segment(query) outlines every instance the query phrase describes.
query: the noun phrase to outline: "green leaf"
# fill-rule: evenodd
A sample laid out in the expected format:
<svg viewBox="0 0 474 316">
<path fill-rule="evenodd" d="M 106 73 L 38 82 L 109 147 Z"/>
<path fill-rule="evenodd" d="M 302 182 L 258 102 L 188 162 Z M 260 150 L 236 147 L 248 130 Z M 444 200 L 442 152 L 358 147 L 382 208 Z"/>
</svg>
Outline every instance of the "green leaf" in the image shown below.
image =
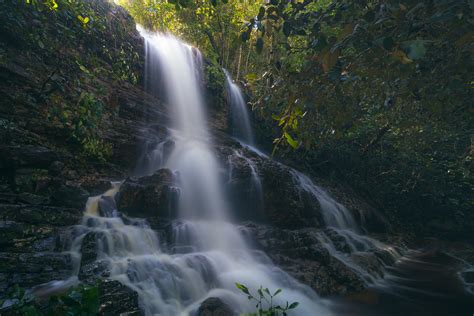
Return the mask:
<svg viewBox="0 0 474 316">
<path fill-rule="evenodd" d="M 83 301 L 84 307 L 87 311 L 87 314 L 93 315 L 94 314 L 98 314 L 100 308 L 99 289 L 98 287 L 85 287 L 83 293 Z"/>
<path fill-rule="evenodd" d="M 291 137 L 291 135 L 286 132 L 284 132 L 284 136 L 288 144 L 294 149 L 296 149 L 298 146 L 298 142 Z"/>
<path fill-rule="evenodd" d="M 235 284 L 238 289 L 244 293 L 248 295 L 250 295 L 248 288 L 244 285 L 237 282 Z"/>
<path fill-rule="evenodd" d="M 282 289 L 278 289 L 274 292 L 273 296 L 275 296 L 282 292 Z"/>
<path fill-rule="evenodd" d="M 252 81 L 257 79 L 258 77 L 259 76 L 255 73 L 249 73 L 245 75 L 246 80 L 248 81 Z"/>
<path fill-rule="evenodd" d="M 299 302 L 295 302 L 291 303 L 291 304 L 288 308 L 288 309 L 292 309 L 296 308 L 299 304 Z"/>
</svg>

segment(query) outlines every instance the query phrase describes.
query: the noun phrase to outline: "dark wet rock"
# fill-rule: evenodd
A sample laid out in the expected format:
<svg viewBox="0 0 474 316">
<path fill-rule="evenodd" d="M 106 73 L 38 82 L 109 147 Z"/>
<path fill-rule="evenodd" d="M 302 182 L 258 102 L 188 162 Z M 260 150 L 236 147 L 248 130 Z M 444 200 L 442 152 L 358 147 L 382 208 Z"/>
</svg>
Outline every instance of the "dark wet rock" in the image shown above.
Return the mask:
<svg viewBox="0 0 474 316">
<path fill-rule="evenodd" d="M 114 181 L 118 181 L 124 179 L 118 177 L 114 179 L 109 178 L 104 176 L 95 174 L 88 177 L 85 177 L 81 179 L 81 186 L 82 188 L 90 193 L 90 196 L 95 196 L 103 194 L 105 192 L 111 188 L 111 183 Z"/>
<path fill-rule="evenodd" d="M 252 170 L 248 162 L 243 158 L 235 156 L 231 156 L 230 160 L 232 170 L 227 183 L 227 190 L 231 203 L 236 211 L 236 217 L 241 220 L 255 220 L 262 221 L 266 219 L 263 213 L 263 198 L 261 184 L 256 180 L 252 174 Z"/>
<path fill-rule="evenodd" d="M 103 217 L 112 217 L 114 212 L 117 208 L 116 203 L 114 198 L 110 196 L 101 196 L 101 197 L 98 202 L 98 207 L 99 215 Z"/>
<path fill-rule="evenodd" d="M 53 161 L 50 165 L 48 169 L 49 174 L 53 176 L 59 176 L 63 170 L 64 168 L 64 163 L 60 161 Z"/>
<path fill-rule="evenodd" d="M 83 208 L 85 205 L 90 195 L 86 190 L 79 186 L 71 185 L 62 185 L 55 190 L 51 198 L 54 205 L 69 207 Z"/>
<path fill-rule="evenodd" d="M 168 169 L 159 169 L 152 175 L 139 178 L 128 178 L 121 186 L 116 198 L 119 211 L 131 216 L 138 216 L 142 215 L 156 217 L 172 218 L 175 214 L 179 192 L 174 174 Z"/>
<path fill-rule="evenodd" d="M 17 200 L 24 203 L 31 204 L 35 205 L 48 204 L 49 200 L 49 197 L 45 196 L 37 195 L 31 193 L 25 192 L 18 194 L 18 198 Z"/>
<path fill-rule="evenodd" d="M 55 152 L 47 148 L 42 146 L 25 145 L 23 146 L 4 146 L 0 147 L 0 169 L 5 168 L 26 168 L 24 167 L 33 168 L 43 168 L 47 169 L 53 161 L 59 160 L 60 156 Z"/>
<path fill-rule="evenodd" d="M 259 171 L 261 175 L 264 191 L 264 212 L 270 223 L 278 226 L 287 228 L 304 227 L 319 227 L 323 224 L 320 212 L 319 202 L 311 195 L 295 186 L 292 175 L 289 169 L 271 161 L 267 161 L 259 166 Z"/>
<path fill-rule="evenodd" d="M 108 268 L 109 267 L 108 263 L 104 260 L 96 260 L 98 261 L 91 262 L 83 265 L 81 261 L 81 265 L 78 276 L 79 280 L 86 282 L 90 282 L 90 281 L 95 279 L 96 278 L 105 278 L 110 277 L 110 272 Z"/>
<path fill-rule="evenodd" d="M 471 271 L 463 271 L 461 274 L 462 279 L 467 283 L 471 285 L 471 287 L 474 286 L 474 270 L 469 270 Z"/>
<path fill-rule="evenodd" d="M 34 225 L 10 221 L 0 221 L 0 248 L 2 251 L 23 252 L 44 251 L 42 252 L 60 251 L 57 246 L 57 234 L 62 233 L 62 229 L 55 228 L 44 225 Z"/>
<path fill-rule="evenodd" d="M 82 210 L 75 208 L 58 207 L 48 206 L 20 205 L 4 204 L 0 204 L 0 219 L 31 224 L 35 224 L 57 226 L 68 226 L 77 224 L 82 216 Z"/>
<path fill-rule="evenodd" d="M 97 258 L 97 240 L 103 235 L 99 232 L 89 232 L 83 237 L 80 251 L 82 255 L 81 260 L 81 266 L 84 265 L 94 262 Z"/>
<path fill-rule="evenodd" d="M 10 253 L 0 252 L 0 275 L 5 276 L 5 282 L 1 285 L 8 289 L 16 284 L 26 288 L 54 280 L 66 279 L 70 275 L 71 269 L 71 258 L 66 254 L 46 252 L 42 253 Z"/>
<path fill-rule="evenodd" d="M 231 309 L 232 308 L 221 299 L 217 297 L 210 297 L 202 302 L 197 312 L 197 316 L 228 316 L 237 315 L 237 313 Z"/>
<path fill-rule="evenodd" d="M 295 183 L 291 169 L 272 160 L 257 155 L 247 150 L 240 149 L 247 158 L 238 157 L 229 146 L 237 146 L 234 141 L 230 140 L 226 142 L 221 142 L 218 148 L 218 157 L 232 169 L 228 185 L 233 204 L 237 205 L 236 216 L 243 220 L 254 220 L 263 221 L 275 226 L 289 228 L 322 227 L 323 221 L 320 206 L 316 197 L 298 187 Z M 257 189 L 252 178 L 252 171 L 248 162 L 253 164 L 259 177 L 262 190 L 261 202 L 256 199 L 260 198 L 256 194 Z"/>
<path fill-rule="evenodd" d="M 349 244 L 347 242 L 346 238 L 337 232 L 336 230 L 329 228 L 324 231 L 326 237 L 330 239 L 333 244 L 334 247 L 337 251 L 348 254 L 351 253 L 351 249 Z"/>
<path fill-rule="evenodd" d="M 314 289 L 320 296 L 327 296 L 337 294 L 357 292 L 365 288 L 364 283 L 360 276 L 330 254 L 318 238 L 318 234 L 323 232 L 313 228 L 309 228 L 294 230 L 283 229 L 249 223 L 245 225 L 247 233 L 255 240 L 255 247 L 265 252 L 275 264 L 303 283 L 308 285 Z"/>
<path fill-rule="evenodd" d="M 138 294 L 134 291 L 117 281 L 108 279 L 101 279 L 99 282 L 100 308 L 99 315 L 143 315 L 143 312 L 139 308 Z"/>
<path fill-rule="evenodd" d="M 328 184 L 328 191 L 336 200 L 347 208 L 352 214 L 355 220 L 360 227 L 367 232 L 376 233 L 386 233 L 392 231 L 389 222 L 373 207 L 359 197 L 357 195 L 351 188 L 340 184 L 337 188 L 332 185 Z"/>
<path fill-rule="evenodd" d="M 13 184 L 17 192 L 18 191 L 35 192 L 37 187 L 37 181 L 42 178 L 46 176 L 47 172 L 44 170 L 40 169 L 24 168 L 14 170 L 14 175 Z"/>
</svg>

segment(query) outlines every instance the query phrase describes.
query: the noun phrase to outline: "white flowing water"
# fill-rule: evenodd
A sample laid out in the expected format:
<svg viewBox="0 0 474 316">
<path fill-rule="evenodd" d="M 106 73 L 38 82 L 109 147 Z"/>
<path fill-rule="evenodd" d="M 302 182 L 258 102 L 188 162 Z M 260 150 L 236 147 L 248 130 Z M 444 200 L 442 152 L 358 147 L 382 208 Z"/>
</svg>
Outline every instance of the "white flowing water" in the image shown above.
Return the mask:
<svg viewBox="0 0 474 316">
<path fill-rule="evenodd" d="M 231 126 L 232 134 L 239 139 L 245 143 L 250 145 L 254 145 L 254 137 L 250 121 L 249 112 L 241 90 L 237 84 L 233 80 L 227 70 L 223 70 L 226 76 L 227 96 L 228 102 L 230 106 L 231 114 Z"/>
<path fill-rule="evenodd" d="M 90 198 L 81 228 L 83 233 L 74 241 L 74 245 L 80 245 L 85 235 L 93 233 L 97 240 L 98 260 L 108 264 L 111 277 L 137 291 L 141 307 L 146 315 L 186 315 L 194 313 L 204 298 L 218 296 L 238 312 L 254 311 L 256 306 L 236 289 L 235 283 L 240 282 L 255 290 L 262 285 L 273 290 L 280 288 L 284 291 L 273 302 L 282 305 L 297 300 L 301 305 L 291 314 L 296 315 L 326 315 L 327 310 L 314 291 L 299 283 L 282 270 L 274 266 L 264 254 L 249 250 L 242 237 L 241 231 L 229 221 L 229 209 L 223 193 L 219 173 L 221 167 L 211 149 L 205 110 L 200 87 L 200 80 L 202 60 L 199 51 L 168 35 L 152 34 L 140 30 L 145 40 L 147 78 L 158 78 L 154 71 L 159 71 L 164 80 L 166 98 L 171 118 L 170 139 L 175 143 L 167 159 L 158 150 L 149 156 L 148 172 L 164 167 L 174 170 L 181 186 L 178 219 L 171 224 L 171 245 L 160 239 L 144 220 L 129 219 L 118 216 L 112 199 L 115 189 L 102 196 Z M 73 252 L 80 253 L 79 246 L 72 246 Z M 154 87 L 153 83 L 148 82 L 146 87 Z"/>
<path fill-rule="evenodd" d="M 333 198 L 322 188 L 317 185 L 306 175 L 292 168 L 284 166 L 289 169 L 293 177 L 293 181 L 298 188 L 307 192 L 317 199 L 319 203 L 325 226 L 328 227 L 327 233 L 323 231 L 316 233 L 316 237 L 332 256 L 342 262 L 349 268 L 358 274 L 367 285 L 372 285 L 380 282 L 383 277 L 384 267 L 391 265 L 402 256 L 402 249 L 395 248 L 363 234 L 351 211 Z M 378 260 L 382 266 L 382 271 L 373 271 L 369 272 L 355 260 L 351 256 L 363 253 L 376 253 L 374 252 L 384 253 Z M 264 159 L 270 159 L 270 157 L 258 149 L 253 146 L 241 144 L 246 148 Z M 338 249 L 331 237 L 344 240 L 344 242 L 348 247 L 348 251 L 345 252 Z"/>
</svg>

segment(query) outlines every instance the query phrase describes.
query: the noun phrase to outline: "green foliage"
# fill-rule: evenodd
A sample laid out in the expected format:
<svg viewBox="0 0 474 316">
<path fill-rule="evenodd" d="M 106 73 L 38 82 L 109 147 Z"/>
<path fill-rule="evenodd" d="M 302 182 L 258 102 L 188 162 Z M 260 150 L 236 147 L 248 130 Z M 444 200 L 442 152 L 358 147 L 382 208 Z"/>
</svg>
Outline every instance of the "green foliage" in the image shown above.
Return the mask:
<svg viewBox="0 0 474 316">
<path fill-rule="evenodd" d="M 80 154 L 93 157 L 100 160 L 104 160 L 111 156 L 111 145 L 101 140 L 110 118 L 117 114 L 117 104 L 110 102 L 114 81 L 127 81 L 133 84 L 138 82 L 141 71 L 140 54 L 140 40 L 132 36 L 136 34 L 135 24 L 124 11 L 111 8 L 112 4 L 105 0 L 93 1 L 72 0 L 32 1 L 5 0 L 0 2 L 0 11 L 5 14 L 0 15 L 0 33 L 6 34 L 7 49 L 29 52 L 24 58 L 37 58 L 43 62 L 38 63 L 38 68 L 44 68 L 44 76 L 37 76 L 38 88 L 34 87 L 28 95 L 27 103 L 35 105 L 35 110 L 54 127 L 67 143 L 78 149 Z M 7 61 L 9 52 L 0 58 L 0 62 Z M 41 73 L 42 69 L 34 69 L 35 73 Z M 0 43 L 0 55 L 4 53 Z"/>
<path fill-rule="evenodd" d="M 221 67 L 217 62 L 218 61 L 213 60 L 206 64 L 204 68 L 204 71 L 207 94 L 207 98 L 209 99 L 209 103 L 213 105 L 219 107 L 224 105 L 225 99 L 225 94 L 224 96 L 225 88 L 225 81 L 226 83 L 225 75 Z"/>
<path fill-rule="evenodd" d="M 106 143 L 99 139 L 95 138 L 87 138 L 82 141 L 82 143 L 84 152 L 89 156 L 99 159 L 101 161 L 106 161 L 112 154 L 112 147 L 110 144 Z"/>
<path fill-rule="evenodd" d="M 76 104 L 72 105 L 64 102 L 64 100 L 58 96 L 53 96 L 49 99 L 56 105 L 49 107 L 48 119 L 59 126 L 69 134 L 77 143 L 81 144 L 84 153 L 88 156 L 104 161 L 112 155 L 112 146 L 100 140 L 100 126 L 103 122 L 104 104 L 96 95 L 92 93 L 82 92 Z M 85 72 L 90 72 L 80 64 L 79 68 Z"/>
<path fill-rule="evenodd" d="M 286 306 L 274 305 L 273 299 L 283 291 L 278 288 L 272 295 L 269 289 L 262 286 L 257 290 L 257 295 L 252 294 L 248 288 L 244 285 L 239 283 L 235 283 L 236 287 L 244 294 L 246 295 L 248 299 L 257 303 L 256 305 L 257 311 L 256 313 L 250 313 L 244 315 L 251 316 L 280 316 L 278 315 L 286 316 L 288 311 L 296 308 L 300 304 L 297 302 L 290 303 L 286 302 Z"/>
<path fill-rule="evenodd" d="M 183 0 L 165 1 L 155 1 L 145 0 L 141 1 L 121 0 L 117 2 L 128 10 L 137 22 L 147 29 L 174 33 L 189 42 L 195 44 L 209 57 L 216 59 L 220 65 L 231 71 L 240 73 L 244 59 L 242 46 L 239 40 L 242 28 L 246 28 L 249 20 L 254 19 L 260 6 L 260 1 L 247 0 L 243 1 L 206 0 L 198 1 Z"/>
<path fill-rule="evenodd" d="M 67 315 L 76 316 L 97 315 L 100 307 L 99 294 L 99 290 L 97 286 L 80 285 L 72 288 L 62 295 L 56 296 L 51 296 L 47 302 L 36 302 L 34 297 L 26 292 L 25 290 L 17 285 L 15 285 L 9 294 L 9 298 L 0 305 L 7 306 L 0 310 L 8 315 L 40 316 L 43 315 Z"/>
<path fill-rule="evenodd" d="M 472 111 L 472 47 L 474 40 L 472 29 L 472 9 L 469 1 L 348 1 L 344 0 L 324 1 L 297 1 L 275 0 L 264 4 L 257 19 L 252 20 L 240 37 L 247 43 L 253 41 L 266 60 L 253 59 L 252 72 L 248 84 L 254 97 L 253 106 L 261 121 L 279 127 L 274 129 L 274 152 L 291 156 L 299 163 L 319 174 L 331 172 L 351 183 L 359 190 L 389 211 L 388 215 L 414 223 L 428 223 L 415 230 L 419 233 L 429 233 L 467 235 L 473 221 L 472 206 L 473 169 L 471 136 L 474 126 Z"/>
</svg>

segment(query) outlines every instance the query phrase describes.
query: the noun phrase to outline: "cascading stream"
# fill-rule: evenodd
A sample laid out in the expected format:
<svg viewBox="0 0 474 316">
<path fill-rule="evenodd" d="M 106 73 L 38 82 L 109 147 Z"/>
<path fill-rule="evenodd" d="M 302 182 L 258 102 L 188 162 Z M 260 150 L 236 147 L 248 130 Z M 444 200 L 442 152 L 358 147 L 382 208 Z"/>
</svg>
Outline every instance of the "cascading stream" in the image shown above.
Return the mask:
<svg viewBox="0 0 474 316">
<path fill-rule="evenodd" d="M 221 168 L 212 150 L 211 136 L 207 126 L 205 107 L 201 90 L 202 58 L 199 51 L 169 35 L 154 34 L 138 29 L 145 39 L 146 55 L 146 86 L 150 93 L 159 94 L 163 90 L 168 105 L 171 120 L 169 129 L 170 135 L 153 145 L 148 144 L 139 169 L 141 174 L 149 174 L 163 167 L 173 170 L 180 185 L 180 195 L 177 218 L 170 226 L 171 242 L 163 241 L 149 226 L 145 220 L 129 218 L 118 214 L 113 196 L 119 191 L 119 183 L 114 184 L 113 188 L 102 195 L 89 198 L 81 225 L 74 230 L 70 246 L 74 270 L 71 278 L 61 282 L 55 281 L 41 289 L 46 293 L 52 289 L 64 288 L 76 284 L 81 267 L 81 250 L 83 239 L 91 233 L 95 238 L 97 247 L 97 262 L 107 265 L 111 277 L 138 292 L 141 307 L 146 315 L 189 315 L 194 313 L 202 302 L 209 297 L 219 297 L 237 312 L 255 311 L 255 305 L 235 289 L 235 282 L 240 282 L 255 290 L 262 285 L 273 290 L 281 288 L 284 292 L 273 301 L 278 305 L 284 305 L 287 301 L 300 303 L 299 307 L 288 315 L 328 315 L 331 303 L 321 300 L 313 290 L 297 281 L 285 272 L 275 266 L 265 254 L 248 248 L 239 229 L 229 221 L 230 214 L 219 173 Z M 379 281 L 383 275 L 369 273 L 351 259 L 350 253 L 381 252 L 386 253 L 391 265 L 400 255 L 397 250 L 367 236 L 363 235 L 351 212 L 303 174 L 290 168 L 295 186 L 315 197 L 320 205 L 323 218 L 327 227 L 326 231 L 315 232 L 316 237 L 332 256 L 338 259 L 354 271 L 369 284 L 379 283 L 380 287 L 391 289 L 393 285 Z M 245 133 L 233 135 L 242 141 L 244 147 L 265 159 L 271 159 L 252 145 L 253 139 L 248 113 L 239 88 L 226 72 L 231 104 L 241 113 L 240 122 Z M 257 208 L 262 208 L 262 183 L 259 176 L 257 165 L 240 150 L 235 150 L 229 160 L 229 164 L 232 169 L 232 158 L 243 160 L 250 170 L 252 190 L 257 194 Z M 350 250 L 349 254 L 339 251 L 331 238 L 335 235 L 344 239 Z M 230 169 L 229 180 L 233 177 Z"/>
<path fill-rule="evenodd" d="M 171 119 L 170 136 L 167 141 L 172 141 L 174 145 L 167 158 L 161 153 L 151 153 L 147 168 L 149 172 L 164 167 L 174 170 L 180 184 L 180 195 L 178 217 L 171 225 L 172 246 L 159 239 L 144 220 L 126 218 L 118 215 L 112 198 L 117 189 L 109 191 L 103 196 L 90 198 L 82 225 L 78 226 L 78 237 L 74 238 L 72 250 L 80 254 L 80 245 L 85 235 L 93 233 L 97 240 L 98 260 L 107 263 L 111 277 L 137 291 L 142 309 L 148 315 L 187 315 L 195 311 L 206 297 L 218 296 L 236 311 L 252 311 L 256 307 L 236 289 L 235 282 L 242 282 L 254 290 L 261 285 L 274 289 L 281 288 L 285 294 L 275 298 L 275 304 L 284 304 L 288 301 L 297 301 L 302 304 L 293 315 L 327 314 L 327 310 L 314 291 L 299 283 L 282 270 L 274 266 L 264 254 L 250 250 L 246 245 L 237 226 L 230 223 L 227 202 L 222 191 L 219 173 L 220 167 L 212 151 L 200 87 L 201 59 L 199 51 L 168 35 L 152 34 L 139 30 L 145 39 L 147 79 L 158 78 L 157 71 L 165 78 L 165 93 Z M 153 82 L 147 82 L 146 86 L 151 89 L 157 88 Z"/>
<path fill-rule="evenodd" d="M 224 70 L 226 77 L 227 96 L 228 102 L 230 106 L 231 116 L 231 126 L 232 134 L 239 139 L 245 143 L 250 145 L 254 145 L 254 136 L 252 131 L 248 109 L 241 90 L 240 90 L 239 86 L 235 83 L 227 70 Z"/>
</svg>

